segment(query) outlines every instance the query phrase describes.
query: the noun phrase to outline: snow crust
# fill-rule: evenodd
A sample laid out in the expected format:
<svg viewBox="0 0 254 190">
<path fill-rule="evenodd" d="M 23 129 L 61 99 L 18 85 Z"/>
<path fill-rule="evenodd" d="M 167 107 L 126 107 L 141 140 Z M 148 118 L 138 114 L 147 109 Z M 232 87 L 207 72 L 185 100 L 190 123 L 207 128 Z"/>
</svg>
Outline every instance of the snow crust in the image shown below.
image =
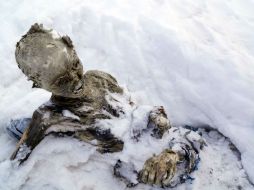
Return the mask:
<svg viewBox="0 0 254 190">
<path fill-rule="evenodd" d="M 38 89 L 31 89 L 32 83 L 28 82 L 16 65 L 14 56 L 15 44 L 34 22 L 38 22 L 53 28 L 61 34 L 66 34 L 70 36 L 84 65 L 84 69 L 99 69 L 110 73 L 114 76 L 132 92 L 132 97 L 138 104 L 159 105 L 165 106 L 172 125 L 188 124 L 197 126 L 208 125 L 217 129 L 230 139 L 241 152 L 242 164 L 253 183 L 254 179 L 254 167 L 253 163 L 254 155 L 254 87 L 254 14 L 253 10 L 254 4 L 252 0 L 239 1 L 235 0 L 222 1 L 218 0 L 174 0 L 170 1 L 160 0 L 121 1 L 115 0 L 81 0 L 63 1 L 57 0 L 51 1 L 47 0 L 29 1 L 8 0 L 0 2 L 0 18 L 2 25 L 0 33 L 0 66 L 1 70 L 0 93 L 0 106 L 1 110 L 0 119 L 0 189 L 36 189 L 36 185 L 40 184 L 37 189 L 82 189 L 83 182 L 82 177 L 86 182 L 86 189 L 125 189 L 124 185 L 108 174 L 111 161 L 107 159 L 107 155 L 100 156 L 104 159 L 99 159 L 93 148 L 72 139 L 60 139 L 46 138 L 33 153 L 29 161 L 21 168 L 14 168 L 9 160 L 10 155 L 15 148 L 16 141 L 7 135 L 5 128 L 11 118 L 31 117 L 33 111 L 40 105 L 48 100 L 50 96 L 48 92 Z M 124 129 L 113 129 L 118 130 L 124 134 Z M 201 189 L 210 188 L 206 186 Z"/>
</svg>

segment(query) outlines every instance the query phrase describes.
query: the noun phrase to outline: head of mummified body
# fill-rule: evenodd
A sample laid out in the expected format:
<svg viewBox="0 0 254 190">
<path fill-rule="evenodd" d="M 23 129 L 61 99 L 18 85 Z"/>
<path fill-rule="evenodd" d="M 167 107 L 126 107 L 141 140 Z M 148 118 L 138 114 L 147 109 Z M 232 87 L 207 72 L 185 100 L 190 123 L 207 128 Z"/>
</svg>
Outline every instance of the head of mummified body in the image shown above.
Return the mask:
<svg viewBox="0 0 254 190">
<path fill-rule="evenodd" d="M 16 46 L 15 56 L 19 67 L 22 71 L 28 78 L 28 79 L 33 81 L 33 87 L 42 88 L 51 92 L 56 95 L 60 96 L 73 98 L 80 97 L 82 93 L 84 85 L 83 76 L 83 67 L 80 60 L 77 55 L 71 40 L 68 36 L 61 36 L 51 29 L 45 29 L 42 24 L 36 24 L 32 25 L 30 29 L 21 39 Z"/>
</svg>

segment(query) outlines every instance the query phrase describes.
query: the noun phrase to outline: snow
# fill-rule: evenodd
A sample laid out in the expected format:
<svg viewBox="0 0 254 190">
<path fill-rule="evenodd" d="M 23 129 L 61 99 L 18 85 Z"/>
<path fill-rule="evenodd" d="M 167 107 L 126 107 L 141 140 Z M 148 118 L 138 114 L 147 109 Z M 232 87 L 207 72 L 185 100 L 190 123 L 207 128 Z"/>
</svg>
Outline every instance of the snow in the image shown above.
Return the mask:
<svg viewBox="0 0 254 190">
<path fill-rule="evenodd" d="M 20 149 L 17 154 L 17 159 L 23 159 L 27 156 L 26 155 L 30 153 L 31 151 L 30 147 L 29 147 L 25 144 L 23 145 L 21 145 Z"/>
<path fill-rule="evenodd" d="M 80 120 L 80 118 L 76 115 L 70 111 L 68 110 L 63 110 L 63 113 L 62 111 L 63 116 L 71 118 L 78 120 Z"/>
<path fill-rule="evenodd" d="M 242 165 L 238 158 L 237 154 L 235 152 L 236 156 L 232 156 L 232 152 L 228 147 L 229 143 L 227 139 L 220 134 L 215 131 L 211 131 L 208 134 L 203 132 L 204 136 L 203 136 L 207 141 L 208 146 L 205 147 L 204 151 L 201 151 L 200 156 L 201 161 L 200 161 L 198 169 L 196 172 L 194 172 L 192 177 L 196 179 L 192 181 L 194 189 L 203 189 L 204 186 L 208 189 L 253 189 L 253 186 L 250 186 L 246 180 L 246 175 L 243 170 Z M 210 186 L 206 187 L 208 183 Z M 209 166 L 215 166 L 212 168 Z M 213 133 L 213 135 L 209 134 Z"/>
<path fill-rule="evenodd" d="M 49 99 L 50 93 L 40 89 L 31 89 L 32 83 L 27 81 L 25 77 L 18 68 L 14 58 L 15 44 L 34 22 L 38 22 L 53 28 L 61 34 L 70 36 L 84 65 L 84 70 L 97 69 L 111 73 L 122 84 L 130 90 L 132 99 L 139 104 L 156 105 L 163 105 L 166 109 L 172 124 L 176 126 L 186 124 L 197 126 L 209 125 L 217 129 L 231 140 L 241 152 L 242 164 L 250 179 L 254 183 L 254 140 L 253 136 L 254 132 L 254 38 L 254 15 L 253 10 L 254 4 L 252 0 L 239 1 L 235 0 L 222 1 L 218 0 L 174 0 L 170 1 L 160 0 L 119 1 L 115 0 L 95 0 L 51 1 L 47 0 L 27 1 L 10 0 L 0 2 L 0 19 L 3 26 L 0 32 L 0 66 L 1 70 L 0 93 L 1 100 L 0 129 L 0 179 L 1 189 L 37 189 L 51 189 L 81 189 L 86 178 L 86 189 L 124 189 L 124 185 L 108 174 L 108 166 L 114 164 L 112 160 L 107 160 L 107 155 L 100 156 L 90 147 L 72 139 L 55 139 L 48 137 L 38 146 L 27 163 L 19 169 L 13 168 L 9 158 L 17 143 L 7 133 L 5 128 L 10 119 L 25 117 L 31 117 L 33 110 Z M 230 166 L 228 170 L 234 172 L 239 171 Z M 119 128 L 119 134 L 125 130 Z M 225 177 L 230 178 L 229 171 Z M 215 154 L 210 155 L 216 159 Z"/>
<path fill-rule="evenodd" d="M 54 39 L 56 39 L 60 38 L 60 35 L 56 32 L 58 31 L 53 30 L 52 29 L 51 34 Z M 66 49 L 63 50 L 66 51 Z"/>
</svg>

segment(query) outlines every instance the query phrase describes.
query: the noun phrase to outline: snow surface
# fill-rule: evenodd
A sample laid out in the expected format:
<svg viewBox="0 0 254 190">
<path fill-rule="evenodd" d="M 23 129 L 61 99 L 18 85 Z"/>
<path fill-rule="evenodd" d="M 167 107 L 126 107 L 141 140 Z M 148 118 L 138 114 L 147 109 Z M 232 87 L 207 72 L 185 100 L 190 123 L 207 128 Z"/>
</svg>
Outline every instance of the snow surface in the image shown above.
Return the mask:
<svg viewBox="0 0 254 190">
<path fill-rule="evenodd" d="M 33 111 L 50 97 L 49 93 L 39 89 L 31 89 L 32 83 L 28 82 L 16 65 L 14 56 L 15 44 L 34 22 L 44 23 L 48 27 L 52 27 L 61 34 L 66 34 L 70 36 L 84 65 L 84 70 L 95 69 L 103 70 L 110 73 L 117 78 L 120 84 L 125 84 L 139 104 L 162 105 L 166 108 L 172 124 L 177 125 L 185 124 L 194 125 L 209 125 L 216 128 L 231 140 L 241 152 L 243 166 L 250 178 L 254 183 L 254 140 L 253 136 L 254 132 L 254 34 L 254 4 L 253 0 L 240 1 L 236 0 L 170 0 L 142 0 L 136 1 L 102 0 L 69 0 L 45 0 L 31 1 L 9 0 L 0 2 L 0 18 L 2 25 L 0 33 L 0 66 L 1 70 L 0 93 L 0 106 L 1 110 L 0 119 L 0 179 L 1 189 L 35 189 L 34 184 L 38 184 L 42 181 L 46 181 L 45 186 L 37 187 L 43 189 L 67 189 L 71 187 L 75 189 L 82 189 L 83 179 L 87 181 L 87 186 L 91 189 L 112 189 L 112 182 L 119 190 L 125 186 L 115 179 L 109 179 L 107 169 L 108 165 L 96 156 L 95 150 L 77 141 L 70 139 L 56 139 L 46 138 L 33 153 L 29 161 L 20 169 L 13 169 L 9 158 L 16 145 L 15 140 L 9 137 L 5 129 L 6 125 L 11 118 L 30 117 Z M 30 186 L 22 187 L 33 175 Z M 87 161 L 93 161 L 93 166 L 84 167 Z M 91 172 L 102 179 L 91 178 Z"/>
</svg>

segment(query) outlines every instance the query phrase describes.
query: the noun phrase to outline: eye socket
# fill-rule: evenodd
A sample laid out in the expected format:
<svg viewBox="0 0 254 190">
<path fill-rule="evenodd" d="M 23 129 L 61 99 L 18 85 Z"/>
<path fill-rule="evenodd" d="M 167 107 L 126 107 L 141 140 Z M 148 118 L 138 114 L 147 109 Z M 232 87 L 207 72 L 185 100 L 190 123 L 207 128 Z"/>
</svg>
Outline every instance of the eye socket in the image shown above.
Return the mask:
<svg viewBox="0 0 254 190">
<path fill-rule="evenodd" d="M 62 87 L 67 85 L 71 80 L 72 82 L 72 78 L 70 74 L 69 76 L 69 73 L 65 73 L 64 75 L 57 77 L 54 83 L 53 82 L 54 85 L 59 87 L 62 88 Z"/>
</svg>

